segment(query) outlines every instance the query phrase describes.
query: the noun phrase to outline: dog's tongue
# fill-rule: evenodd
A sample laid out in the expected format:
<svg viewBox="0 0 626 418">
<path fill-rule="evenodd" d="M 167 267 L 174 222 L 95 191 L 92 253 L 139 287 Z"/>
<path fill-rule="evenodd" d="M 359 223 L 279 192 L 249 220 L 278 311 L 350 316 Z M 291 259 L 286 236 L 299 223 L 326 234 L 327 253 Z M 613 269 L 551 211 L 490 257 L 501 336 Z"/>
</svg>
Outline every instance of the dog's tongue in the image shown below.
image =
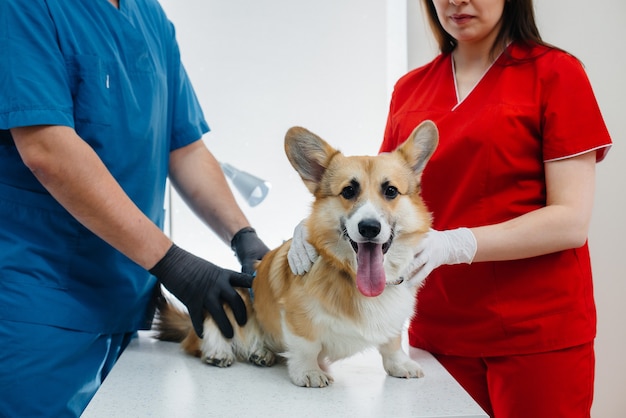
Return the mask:
<svg viewBox="0 0 626 418">
<path fill-rule="evenodd" d="M 383 266 L 383 256 L 382 245 L 371 243 L 358 243 L 357 261 L 358 265 L 356 280 L 358 289 L 364 296 L 373 297 L 380 295 L 384 291 L 386 283 L 386 278 Z"/>
</svg>

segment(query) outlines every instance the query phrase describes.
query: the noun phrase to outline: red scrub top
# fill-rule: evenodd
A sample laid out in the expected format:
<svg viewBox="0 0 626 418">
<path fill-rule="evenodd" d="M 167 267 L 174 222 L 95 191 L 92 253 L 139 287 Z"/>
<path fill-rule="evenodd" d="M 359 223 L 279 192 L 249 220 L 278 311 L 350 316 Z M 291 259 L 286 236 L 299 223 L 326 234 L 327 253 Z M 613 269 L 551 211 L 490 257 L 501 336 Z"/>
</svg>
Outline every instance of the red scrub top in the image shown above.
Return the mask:
<svg viewBox="0 0 626 418">
<path fill-rule="evenodd" d="M 581 64 L 576 58 L 562 51 L 541 46 L 527 47 L 512 44 L 496 61 L 465 100 L 458 103 L 450 54 L 440 55 L 430 63 L 409 73 L 398 81 L 392 98 L 387 126 L 381 152 L 393 150 L 404 141 L 419 123 L 427 119 L 433 120 L 439 128 L 440 143 L 422 176 L 422 194 L 434 218 L 433 228 L 439 230 L 487 225 L 506 221 L 546 205 L 544 163 L 596 150 L 598 162 L 605 156 L 611 141 L 590 84 Z M 464 356 L 493 356 L 548 351 L 593 341 L 596 330 L 596 318 L 589 251 L 586 243 L 583 247 L 521 260 L 441 266 L 430 275 L 419 292 L 416 312 L 409 329 L 409 344 L 435 353 Z"/>
</svg>

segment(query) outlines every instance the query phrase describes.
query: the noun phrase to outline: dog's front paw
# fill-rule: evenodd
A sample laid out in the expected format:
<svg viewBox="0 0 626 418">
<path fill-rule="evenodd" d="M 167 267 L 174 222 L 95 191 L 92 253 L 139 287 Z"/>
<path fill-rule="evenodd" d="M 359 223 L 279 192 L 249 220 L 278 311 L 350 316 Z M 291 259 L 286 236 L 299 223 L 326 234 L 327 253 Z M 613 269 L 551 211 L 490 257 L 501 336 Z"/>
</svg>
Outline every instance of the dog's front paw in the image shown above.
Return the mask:
<svg viewBox="0 0 626 418">
<path fill-rule="evenodd" d="M 292 375 L 291 378 L 293 383 L 298 386 L 316 388 L 320 388 L 329 386 L 333 381 L 333 377 L 320 370 L 309 370 L 297 376 Z"/>
<path fill-rule="evenodd" d="M 408 357 L 405 357 L 401 359 L 395 359 L 395 361 L 384 361 L 384 367 L 386 371 L 390 376 L 402 378 L 419 378 L 424 377 L 424 373 L 419 363 L 413 360 Z"/>
</svg>

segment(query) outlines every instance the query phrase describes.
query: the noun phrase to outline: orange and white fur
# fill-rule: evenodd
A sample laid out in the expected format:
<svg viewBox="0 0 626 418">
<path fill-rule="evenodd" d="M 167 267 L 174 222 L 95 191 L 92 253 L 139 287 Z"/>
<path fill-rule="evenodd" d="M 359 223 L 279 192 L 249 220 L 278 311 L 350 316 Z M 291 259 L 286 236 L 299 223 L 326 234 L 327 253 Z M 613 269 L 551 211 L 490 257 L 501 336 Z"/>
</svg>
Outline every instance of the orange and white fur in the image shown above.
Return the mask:
<svg viewBox="0 0 626 418">
<path fill-rule="evenodd" d="M 248 304 L 249 318 L 245 327 L 236 328 L 233 340 L 225 340 L 209 316 L 204 323 L 204 339 L 197 338 L 187 315 L 177 310 L 166 300 L 160 307 L 159 338 L 181 341 L 184 350 L 210 364 L 222 367 L 229 366 L 237 359 L 268 367 L 278 360 L 286 360 L 289 377 L 297 386 L 324 387 L 333 381 L 328 369 L 329 364 L 375 346 L 381 354 L 384 368 L 389 375 L 406 378 L 423 376 L 422 368 L 401 349 L 401 338 L 404 323 L 413 313 L 418 283 L 406 283 L 401 275 L 414 256 L 413 250 L 430 227 L 430 215 L 420 196 L 420 179 L 423 168 L 437 146 L 438 134 L 434 124 L 428 121 L 421 124 L 396 151 L 375 156 L 345 156 L 313 133 L 299 127 L 292 128 L 286 133 L 285 148 L 289 160 L 315 198 L 307 222 L 308 240 L 320 254 L 308 273 L 298 277 L 292 273 L 287 260 L 291 240 L 268 253 L 258 265 L 251 302 L 247 289 L 240 292 Z M 233 326 L 236 322 L 228 311 Z"/>
</svg>

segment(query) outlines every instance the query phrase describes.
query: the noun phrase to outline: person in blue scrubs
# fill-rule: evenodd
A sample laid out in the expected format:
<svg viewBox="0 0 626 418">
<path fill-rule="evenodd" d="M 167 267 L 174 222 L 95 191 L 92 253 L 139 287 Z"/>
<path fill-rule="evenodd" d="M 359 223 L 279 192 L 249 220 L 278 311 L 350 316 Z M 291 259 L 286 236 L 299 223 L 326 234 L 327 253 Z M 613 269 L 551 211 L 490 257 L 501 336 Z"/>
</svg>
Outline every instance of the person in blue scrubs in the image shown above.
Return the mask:
<svg viewBox="0 0 626 418">
<path fill-rule="evenodd" d="M 0 0 L 0 233 L 0 416 L 79 416 L 137 329 L 149 328 L 160 283 L 188 307 L 197 333 L 201 335 L 204 310 L 211 314 L 227 338 L 234 332 L 221 306 L 229 303 L 239 324 L 246 323 L 246 308 L 232 286 L 251 287 L 253 263 L 268 251 L 239 208 L 219 166 L 201 138 L 209 129 L 181 61 L 173 27 L 156 0 Z M 233 250 L 244 268 L 242 273 L 223 269 L 178 247 L 162 232 L 164 196 L 167 176 L 192 208 Z"/>
</svg>

